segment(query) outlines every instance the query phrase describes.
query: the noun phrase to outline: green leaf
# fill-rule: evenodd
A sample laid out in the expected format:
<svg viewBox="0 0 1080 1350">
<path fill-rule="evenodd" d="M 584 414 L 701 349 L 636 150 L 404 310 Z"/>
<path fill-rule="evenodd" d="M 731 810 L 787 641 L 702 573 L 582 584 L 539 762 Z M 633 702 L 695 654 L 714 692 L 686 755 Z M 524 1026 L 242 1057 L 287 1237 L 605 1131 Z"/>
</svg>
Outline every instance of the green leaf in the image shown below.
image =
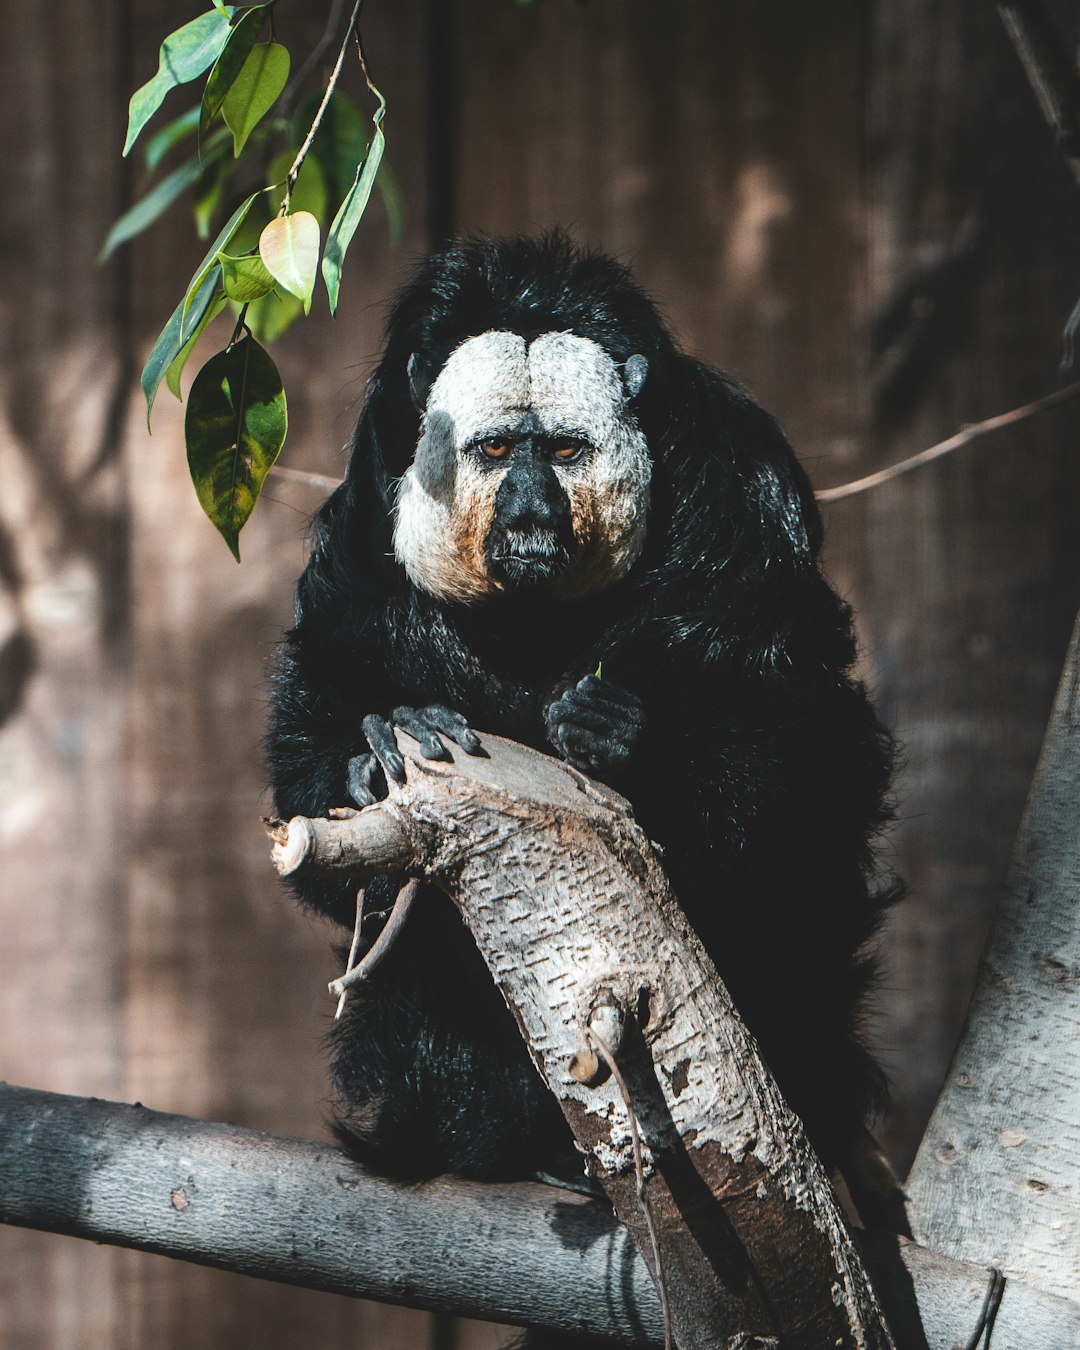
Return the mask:
<svg viewBox="0 0 1080 1350">
<path fill-rule="evenodd" d="M 393 247 L 398 248 L 403 242 L 407 213 L 405 197 L 395 175 L 391 172 L 389 164 L 384 161 L 377 176 L 376 185 L 388 217 L 390 242 Z"/>
<path fill-rule="evenodd" d="M 331 312 L 336 313 L 343 260 L 356 229 L 367 205 L 385 148 L 385 138 L 382 127 L 387 105 L 380 92 L 372 85 L 372 91 L 380 103 L 372 118 L 374 130 L 370 146 L 363 162 L 357 169 L 355 182 L 338 211 L 330 228 L 322 264 L 322 272 L 330 303 Z"/>
<path fill-rule="evenodd" d="M 212 137 L 201 158 L 197 155 L 186 161 L 163 179 L 113 223 L 97 261 L 104 262 L 123 243 L 139 234 L 157 220 L 180 195 L 199 178 L 207 166 L 220 158 L 225 148 L 226 137 Z"/>
<path fill-rule="evenodd" d="M 220 207 L 226 186 L 235 167 L 233 160 L 222 158 L 210 171 L 204 174 L 196 184 L 192 206 L 197 235 L 201 241 L 209 237 L 213 221 Z"/>
<path fill-rule="evenodd" d="M 259 241 L 260 255 L 271 275 L 288 291 L 303 301 L 305 313 L 309 312 L 318 266 L 320 231 L 317 219 L 309 212 L 295 212 L 274 219 L 264 228 Z"/>
<path fill-rule="evenodd" d="M 199 123 L 200 109 L 197 105 L 175 119 L 153 135 L 148 142 L 145 150 L 146 168 L 152 173 L 174 146 L 197 130 Z"/>
<path fill-rule="evenodd" d="M 195 331 L 211 302 L 220 282 L 220 265 L 216 260 L 217 252 L 226 247 L 240 225 L 258 194 L 256 192 L 238 207 L 211 246 L 199 267 L 183 298 L 156 341 L 144 368 L 141 381 L 147 404 L 147 423 L 149 428 L 152 409 L 159 385 L 169 367 Z"/>
<path fill-rule="evenodd" d="M 269 344 L 281 337 L 303 313 L 303 302 L 287 292 L 275 290 L 255 301 L 250 303 L 247 310 L 246 322 L 252 333 L 260 342 Z"/>
<path fill-rule="evenodd" d="M 269 6 L 262 3 L 243 10 L 233 27 L 207 81 L 202 97 L 200 121 L 200 134 L 205 135 L 252 51 L 262 27 Z"/>
<path fill-rule="evenodd" d="M 328 198 L 334 209 L 341 205 L 356 180 L 357 169 L 367 152 L 369 138 L 362 116 L 354 101 L 345 93 L 335 90 L 332 94 L 300 175 L 301 183 L 309 166 L 317 163 L 325 179 Z M 406 202 L 400 186 L 384 157 L 378 172 L 375 185 L 388 216 L 390 239 L 393 247 L 399 247 L 403 238 L 406 219 Z M 302 143 L 317 111 L 322 96 L 315 94 L 304 100 L 293 120 L 292 141 L 296 149 Z M 298 200 L 295 189 L 292 202 L 294 209 L 310 209 L 320 220 L 324 220 L 323 209 Z M 291 161 L 284 156 L 286 163 L 280 173 L 272 170 L 270 177 L 283 178 Z"/>
<path fill-rule="evenodd" d="M 220 251 L 217 257 L 221 264 L 224 291 L 229 298 L 242 304 L 247 304 L 268 294 L 274 289 L 275 281 L 259 255 L 252 254 L 233 258 Z"/>
<path fill-rule="evenodd" d="M 336 211 L 352 187 L 358 167 L 367 152 L 368 136 L 362 116 L 351 97 L 336 89 L 331 95 L 305 164 L 305 169 L 315 155 L 322 169 L 330 202 Z M 322 97 L 316 93 L 304 101 L 293 120 L 292 135 L 294 154 L 304 140 L 317 112 Z"/>
<path fill-rule="evenodd" d="M 234 157 L 238 157 L 249 135 L 277 100 L 287 81 L 290 68 L 290 57 L 286 47 L 276 42 L 255 45 L 221 104 L 221 112 L 234 137 Z"/>
<path fill-rule="evenodd" d="M 290 198 L 290 209 L 293 213 L 309 212 L 323 225 L 328 203 L 326 183 L 321 161 L 313 152 L 309 152 L 303 162 Z M 294 153 L 286 151 L 275 157 L 271 162 L 267 175 L 270 181 L 277 182 L 285 180 L 295 157 Z"/>
<path fill-rule="evenodd" d="M 225 307 L 227 303 L 226 297 L 219 292 L 215 295 L 197 327 L 177 354 L 165 373 L 165 381 L 168 388 L 178 400 L 182 401 L 181 384 L 181 376 L 189 358 L 204 330 Z"/>
<path fill-rule="evenodd" d="M 239 562 L 238 537 L 258 498 L 266 475 L 278 456 L 287 431 L 287 408 L 281 378 L 271 357 L 253 338 L 245 337 L 210 360 L 198 373 L 189 392 L 185 429 L 189 469 L 201 505 Z"/>
<path fill-rule="evenodd" d="M 227 249 L 259 193 L 255 193 L 248 197 L 236 210 L 219 233 L 189 284 L 182 305 L 185 309 L 201 286 L 205 278 L 211 271 L 220 266 L 217 261 L 218 252 Z"/>
<path fill-rule="evenodd" d="M 142 372 L 141 383 L 147 403 L 147 424 L 149 429 L 151 412 L 160 382 L 183 348 L 195 333 L 212 302 L 220 284 L 220 269 L 216 267 L 206 275 L 193 295 L 181 301 L 157 339 Z"/>
<path fill-rule="evenodd" d="M 193 158 L 172 172 L 116 220 L 110 229 L 98 258 L 98 262 L 104 262 L 122 244 L 140 233 L 160 217 L 181 194 L 198 179 L 203 169 L 198 159 Z"/>
<path fill-rule="evenodd" d="M 195 79 L 216 61 L 229 39 L 231 7 L 226 6 L 224 11 L 215 9 L 199 16 L 167 37 L 160 47 L 158 69 L 154 77 L 133 94 L 129 103 L 128 126 L 123 155 L 127 156 L 140 133 L 171 89 Z"/>
</svg>

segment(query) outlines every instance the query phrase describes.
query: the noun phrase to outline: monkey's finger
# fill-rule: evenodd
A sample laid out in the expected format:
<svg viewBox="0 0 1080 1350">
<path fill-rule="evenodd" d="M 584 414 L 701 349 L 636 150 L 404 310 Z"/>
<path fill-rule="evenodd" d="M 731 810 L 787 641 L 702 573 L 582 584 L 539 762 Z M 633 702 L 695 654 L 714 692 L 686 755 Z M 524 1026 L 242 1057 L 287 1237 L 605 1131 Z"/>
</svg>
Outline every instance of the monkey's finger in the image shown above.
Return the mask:
<svg viewBox="0 0 1080 1350">
<path fill-rule="evenodd" d="M 463 715 L 445 705 L 436 704 L 425 707 L 422 711 L 422 715 L 428 723 L 447 736 L 469 754 L 477 755 L 482 753 L 481 741 L 476 732 L 471 728 Z"/>
<path fill-rule="evenodd" d="M 367 753 L 352 758 L 348 763 L 346 781 L 348 793 L 357 806 L 364 807 L 375 803 L 381 796 L 385 796 L 385 783 L 380 781 L 379 765 L 374 754 Z"/>
<path fill-rule="evenodd" d="M 643 703 L 637 696 L 621 686 L 612 684 L 591 674 L 584 677 L 567 693 L 581 698 L 593 706 L 617 709 L 625 713 L 636 713 L 643 716 Z"/>
<path fill-rule="evenodd" d="M 600 733 L 613 731 L 616 720 L 608 710 L 593 708 L 582 702 L 568 698 L 564 698 L 551 705 L 546 713 L 549 724 L 557 726 L 572 726 Z"/>
<path fill-rule="evenodd" d="M 403 757 L 397 747 L 393 729 L 387 720 L 377 715 L 369 715 L 363 719 L 362 730 L 388 781 L 405 783 L 405 765 Z"/>
<path fill-rule="evenodd" d="M 559 742 L 564 754 L 574 763 L 581 767 L 596 768 L 621 762 L 627 755 L 627 747 L 603 733 L 572 724 L 562 724 L 559 729 Z"/>
<path fill-rule="evenodd" d="M 425 757 L 431 760 L 450 761 L 452 757 L 430 723 L 425 714 L 426 710 L 420 710 L 404 707 L 395 708 L 392 714 L 393 723 L 419 742 Z"/>
</svg>

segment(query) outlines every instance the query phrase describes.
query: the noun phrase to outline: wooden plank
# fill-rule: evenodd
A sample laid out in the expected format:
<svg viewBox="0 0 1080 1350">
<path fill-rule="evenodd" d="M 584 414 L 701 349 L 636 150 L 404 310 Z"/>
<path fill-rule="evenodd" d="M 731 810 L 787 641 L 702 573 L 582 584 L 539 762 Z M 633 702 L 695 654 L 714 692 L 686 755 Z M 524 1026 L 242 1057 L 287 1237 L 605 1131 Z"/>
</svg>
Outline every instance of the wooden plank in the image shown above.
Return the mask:
<svg viewBox="0 0 1080 1350">
<path fill-rule="evenodd" d="M 907 1183 L 915 1237 L 946 1255 L 989 1263 L 1046 1291 L 1077 1299 L 1080 1293 L 1080 828 L 1080 627 L 1078 620 L 1013 858 L 1005 895 L 995 920 L 964 1035 Z"/>
</svg>

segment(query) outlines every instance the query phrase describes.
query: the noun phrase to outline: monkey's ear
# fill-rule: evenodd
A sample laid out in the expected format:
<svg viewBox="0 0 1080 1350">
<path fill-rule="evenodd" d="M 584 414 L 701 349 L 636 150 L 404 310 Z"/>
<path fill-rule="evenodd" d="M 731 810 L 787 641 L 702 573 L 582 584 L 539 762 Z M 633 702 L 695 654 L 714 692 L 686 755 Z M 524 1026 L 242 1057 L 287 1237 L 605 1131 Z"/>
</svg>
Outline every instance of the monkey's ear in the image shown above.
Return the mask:
<svg viewBox="0 0 1080 1350">
<path fill-rule="evenodd" d="M 636 354 L 630 356 L 624 364 L 623 372 L 624 384 L 629 397 L 634 398 L 639 394 L 645 382 L 650 364 L 644 355 Z"/>
<path fill-rule="evenodd" d="M 407 374 L 410 391 L 414 404 L 418 412 L 422 414 L 425 410 L 428 396 L 431 387 L 432 381 L 426 364 L 418 353 L 413 353 L 409 358 L 407 365 Z"/>
</svg>

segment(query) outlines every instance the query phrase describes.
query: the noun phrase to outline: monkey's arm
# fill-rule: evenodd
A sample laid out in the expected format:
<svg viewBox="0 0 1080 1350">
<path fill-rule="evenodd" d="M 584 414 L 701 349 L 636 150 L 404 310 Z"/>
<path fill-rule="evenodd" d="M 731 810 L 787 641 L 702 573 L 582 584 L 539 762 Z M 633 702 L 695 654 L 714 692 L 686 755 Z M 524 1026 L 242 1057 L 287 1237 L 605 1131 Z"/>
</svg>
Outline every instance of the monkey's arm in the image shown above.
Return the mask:
<svg viewBox="0 0 1080 1350">
<path fill-rule="evenodd" d="M 326 816 L 332 808 L 350 805 L 350 766 L 369 750 L 362 728 L 363 714 L 379 700 L 385 706 L 401 693 L 382 686 L 376 678 L 359 680 L 356 700 L 345 696 L 340 678 L 335 684 L 328 676 L 319 677 L 305 648 L 295 643 L 283 652 L 273 677 L 271 709 L 265 745 L 276 812 L 285 819 L 295 815 Z M 298 881 L 293 888 L 301 902 L 350 926 L 354 919 L 356 883 L 347 878 L 330 880 L 315 878 Z"/>
</svg>

